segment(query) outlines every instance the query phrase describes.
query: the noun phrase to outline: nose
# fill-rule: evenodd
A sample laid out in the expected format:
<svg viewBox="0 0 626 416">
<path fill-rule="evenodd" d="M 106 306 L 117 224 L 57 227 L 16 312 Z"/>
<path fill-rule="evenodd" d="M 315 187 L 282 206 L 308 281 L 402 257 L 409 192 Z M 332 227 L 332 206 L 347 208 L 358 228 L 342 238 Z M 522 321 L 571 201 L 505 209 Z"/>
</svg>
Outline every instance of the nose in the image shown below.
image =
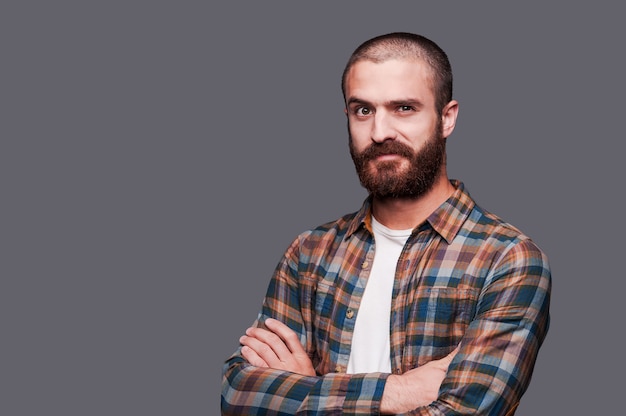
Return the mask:
<svg viewBox="0 0 626 416">
<path fill-rule="evenodd" d="M 384 111 L 380 111 L 375 113 L 372 124 L 371 133 L 371 140 L 377 143 L 381 143 L 388 140 L 394 140 L 396 137 L 396 135 L 388 115 L 383 112 Z"/>
</svg>

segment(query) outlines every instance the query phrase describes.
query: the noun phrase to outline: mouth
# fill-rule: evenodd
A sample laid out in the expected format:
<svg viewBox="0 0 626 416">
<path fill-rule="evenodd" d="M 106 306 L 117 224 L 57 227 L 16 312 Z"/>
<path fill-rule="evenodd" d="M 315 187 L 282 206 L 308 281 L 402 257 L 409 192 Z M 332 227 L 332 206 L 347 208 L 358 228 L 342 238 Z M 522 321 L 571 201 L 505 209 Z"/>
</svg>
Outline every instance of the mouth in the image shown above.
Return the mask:
<svg viewBox="0 0 626 416">
<path fill-rule="evenodd" d="M 382 161 L 380 162 L 396 160 L 400 158 L 404 158 L 404 156 L 398 154 L 392 153 L 388 153 L 390 154 L 385 154 L 379 155 L 374 158 L 375 161 Z"/>
</svg>

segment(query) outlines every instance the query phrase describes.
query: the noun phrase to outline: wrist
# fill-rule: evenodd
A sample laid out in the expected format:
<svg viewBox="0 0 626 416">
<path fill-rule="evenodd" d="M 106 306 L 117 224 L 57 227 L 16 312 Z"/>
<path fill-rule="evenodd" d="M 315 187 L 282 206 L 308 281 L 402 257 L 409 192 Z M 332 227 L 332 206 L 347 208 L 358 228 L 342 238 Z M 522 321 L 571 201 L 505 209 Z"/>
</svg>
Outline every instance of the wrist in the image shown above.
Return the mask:
<svg viewBox="0 0 626 416">
<path fill-rule="evenodd" d="M 382 415 L 403 413 L 402 404 L 403 393 L 405 392 L 403 380 L 402 376 L 391 374 L 386 380 L 386 381 L 381 400 L 380 411 Z"/>
</svg>

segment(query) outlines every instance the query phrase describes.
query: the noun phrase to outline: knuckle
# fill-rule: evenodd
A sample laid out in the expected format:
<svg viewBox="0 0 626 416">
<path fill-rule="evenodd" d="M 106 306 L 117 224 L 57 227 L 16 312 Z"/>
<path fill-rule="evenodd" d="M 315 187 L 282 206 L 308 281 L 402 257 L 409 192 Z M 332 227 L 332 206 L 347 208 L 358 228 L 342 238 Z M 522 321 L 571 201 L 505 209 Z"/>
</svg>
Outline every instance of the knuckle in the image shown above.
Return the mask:
<svg viewBox="0 0 626 416">
<path fill-rule="evenodd" d="M 268 354 L 268 353 L 272 352 L 272 350 L 269 346 L 265 344 L 261 344 L 259 348 L 259 351 L 264 354 Z"/>
</svg>

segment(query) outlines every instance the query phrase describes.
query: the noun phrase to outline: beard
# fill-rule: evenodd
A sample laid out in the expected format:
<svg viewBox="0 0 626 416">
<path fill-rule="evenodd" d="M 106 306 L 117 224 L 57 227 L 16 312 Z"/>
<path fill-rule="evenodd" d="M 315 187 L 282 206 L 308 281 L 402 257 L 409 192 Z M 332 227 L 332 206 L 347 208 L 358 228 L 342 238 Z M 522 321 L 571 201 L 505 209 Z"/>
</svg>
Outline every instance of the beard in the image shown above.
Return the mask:
<svg viewBox="0 0 626 416">
<path fill-rule="evenodd" d="M 374 143 L 360 153 L 355 150 L 351 136 L 349 143 L 351 155 L 359 178 L 362 185 L 373 197 L 378 199 L 405 198 L 416 199 L 428 192 L 432 187 L 441 171 L 441 167 L 445 162 L 445 139 L 442 133 L 442 126 L 439 122 L 435 132 L 417 153 L 408 146 L 394 140 L 387 140 L 381 143 Z M 409 161 L 408 169 L 401 169 L 401 161 L 395 160 L 379 162 L 374 161 L 378 156 L 391 154 L 398 155 Z"/>
</svg>

